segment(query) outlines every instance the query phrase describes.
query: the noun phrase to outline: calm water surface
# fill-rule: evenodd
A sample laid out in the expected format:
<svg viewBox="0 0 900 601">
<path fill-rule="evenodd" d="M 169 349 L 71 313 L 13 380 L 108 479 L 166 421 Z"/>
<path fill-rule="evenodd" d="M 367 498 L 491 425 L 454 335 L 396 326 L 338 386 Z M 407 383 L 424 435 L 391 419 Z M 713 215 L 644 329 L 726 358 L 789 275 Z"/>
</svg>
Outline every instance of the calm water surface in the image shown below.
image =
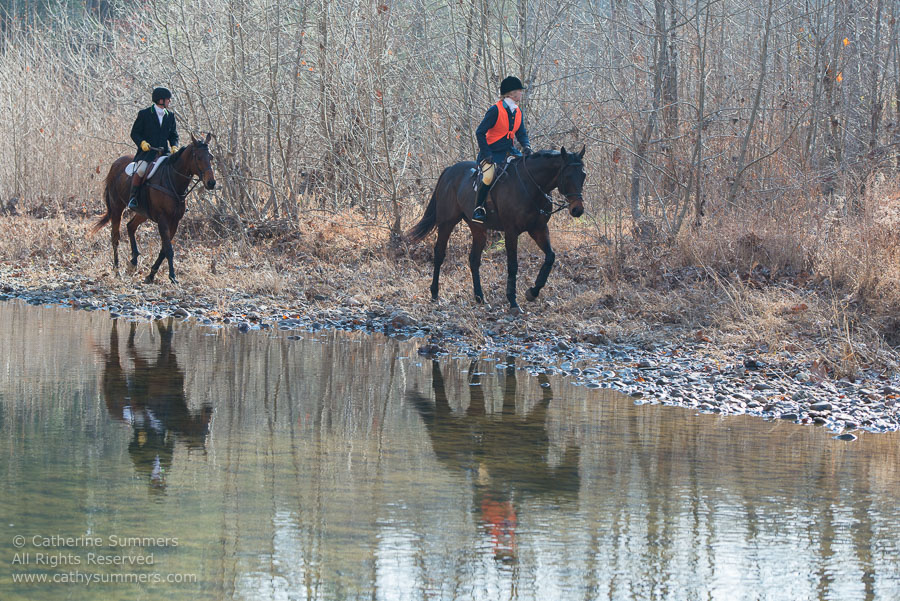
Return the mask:
<svg viewBox="0 0 900 601">
<path fill-rule="evenodd" d="M 864 435 L 854 443 L 835 441 L 827 430 L 747 417 L 720 418 L 675 408 L 636 406 L 628 398 L 574 386 L 567 380 L 536 378 L 509 367 L 514 358 L 425 360 L 415 355 L 418 344 L 362 334 L 320 333 L 289 341 L 285 335 L 202 328 L 176 322 L 132 323 L 90 313 L 6 302 L 0 310 L 0 599 L 291 599 L 900 600 L 900 439 L 897 434 Z"/>
</svg>

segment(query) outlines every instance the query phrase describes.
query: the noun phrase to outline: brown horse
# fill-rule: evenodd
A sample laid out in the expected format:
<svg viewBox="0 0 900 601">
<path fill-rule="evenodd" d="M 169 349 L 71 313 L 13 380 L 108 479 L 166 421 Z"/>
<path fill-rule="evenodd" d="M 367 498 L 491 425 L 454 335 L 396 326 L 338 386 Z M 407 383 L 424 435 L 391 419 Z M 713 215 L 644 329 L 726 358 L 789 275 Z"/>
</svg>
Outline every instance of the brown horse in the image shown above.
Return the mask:
<svg viewBox="0 0 900 601">
<path fill-rule="evenodd" d="M 126 225 L 132 249 L 131 266 L 137 267 L 139 254 L 135 236 L 136 229 L 148 218 L 157 223 L 161 240 L 161 248 L 158 256 L 145 280 L 148 284 L 152 282 L 164 258 L 168 260 L 169 278 L 173 283 L 177 283 L 173 266 L 173 254 L 172 240 L 185 210 L 185 200 L 194 177 L 198 178 L 209 191 L 215 189 L 215 181 L 208 144 L 212 134 L 208 134 L 203 142 L 191 136 L 192 142 L 171 155 L 145 183 L 141 193 L 142 201 L 147 208 L 147 216 L 135 214 Z M 126 166 L 133 160 L 133 156 L 122 156 L 113 163 L 105 180 L 104 196 L 107 212 L 92 228 L 91 235 L 95 234 L 108 222 L 112 223 L 111 239 L 114 258 L 114 267 L 118 273 L 119 262 L 118 249 L 122 213 L 127 206 L 131 179 L 125 172 Z"/>
<path fill-rule="evenodd" d="M 518 268 L 517 247 L 519 234 L 527 231 L 546 256 L 533 287 L 527 290 L 526 299 L 534 301 L 545 284 L 554 263 L 555 255 L 550 244 L 548 222 L 554 210 L 550 192 L 556 189 L 565 197 L 566 203 L 557 208 L 566 208 L 573 217 L 580 217 L 584 212 L 582 192 L 586 176 L 583 164 L 584 148 L 578 153 L 567 153 L 563 147 L 559 152 L 542 151 L 508 164 L 507 170 L 495 180 L 490 195 L 493 199 L 487 203 L 488 216 L 483 225 L 471 220 L 475 199 L 473 187 L 476 170 L 476 162 L 461 162 L 445 169 L 439 178 L 429 203 L 421 220 L 406 233 L 413 244 L 421 240 L 437 226 L 438 234 L 434 249 L 434 264 L 433 279 L 430 289 L 433 301 L 438 298 L 440 268 L 445 258 L 447 244 L 454 227 L 463 219 L 469 225 L 473 240 L 469 258 L 476 301 L 480 303 L 484 298 L 480 278 L 481 256 L 487 240 L 486 228 L 504 231 L 508 272 L 506 293 L 512 311 L 520 310 L 516 300 L 516 280 Z"/>
</svg>

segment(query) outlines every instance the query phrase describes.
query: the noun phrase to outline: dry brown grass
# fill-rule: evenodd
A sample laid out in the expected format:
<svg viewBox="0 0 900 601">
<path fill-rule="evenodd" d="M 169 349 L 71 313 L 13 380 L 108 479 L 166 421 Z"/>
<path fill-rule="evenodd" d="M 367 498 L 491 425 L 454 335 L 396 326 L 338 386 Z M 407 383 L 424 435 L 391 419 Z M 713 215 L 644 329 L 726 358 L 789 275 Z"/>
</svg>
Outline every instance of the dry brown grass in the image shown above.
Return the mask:
<svg viewBox="0 0 900 601">
<path fill-rule="evenodd" d="M 851 212 L 839 204 L 828 209 L 823 199 L 798 199 L 786 206 L 754 211 L 734 211 L 711 220 L 700 234 L 685 235 L 677 241 L 678 252 L 670 257 L 670 266 L 700 266 L 715 284 L 720 303 L 712 323 L 723 333 L 740 331 L 747 341 L 773 350 L 803 348 L 831 366 L 837 375 L 852 375 L 861 367 L 876 364 L 893 365 L 894 353 L 890 346 L 900 342 L 895 316 L 900 308 L 900 265 L 898 251 L 900 216 L 900 194 L 895 181 L 880 181 L 871 186 L 861 205 Z"/>
</svg>

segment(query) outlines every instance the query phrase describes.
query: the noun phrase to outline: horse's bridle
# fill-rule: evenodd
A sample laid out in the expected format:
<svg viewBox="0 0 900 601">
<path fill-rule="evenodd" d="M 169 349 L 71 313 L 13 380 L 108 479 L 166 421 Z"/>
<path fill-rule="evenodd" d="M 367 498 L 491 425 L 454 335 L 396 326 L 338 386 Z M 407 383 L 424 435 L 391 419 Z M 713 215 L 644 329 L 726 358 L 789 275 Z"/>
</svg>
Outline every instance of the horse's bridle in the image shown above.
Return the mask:
<svg viewBox="0 0 900 601">
<path fill-rule="evenodd" d="M 183 203 L 187 197 L 195 188 L 198 184 L 202 182 L 202 174 L 197 176 L 192 173 L 184 173 L 178 170 L 173 163 L 171 166 L 174 173 L 180 176 L 188 178 L 188 182 L 193 182 L 183 195 L 179 195 L 179 199 Z M 169 178 L 169 182 L 176 195 L 178 194 L 170 173 Z M 194 182 L 194 177 L 198 178 Z"/>
<path fill-rule="evenodd" d="M 583 193 L 569 194 L 562 194 L 566 201 L 555 201 L 550 193 L 557 188 L 559 179 L 564 171 L 571 166 L 580 166 L 583 168 L 584 163 L 580 160 L 573 162 L 566 162 L 560 169 L 555 176 L 549 192 L 545 192 L 532 176 L 525 163 L 528 157 L 523 157 L 522 165 L 523 169 L 528 176 L 532 184 L 534 184 L 547 201 L 549 209 L 541 207 L 540 213 L 548 217 L 568 207 L 570 203 L 570 197 L 583 200 Z M 521 182 L 520 174 L 519 178 Z"/>
</svg>

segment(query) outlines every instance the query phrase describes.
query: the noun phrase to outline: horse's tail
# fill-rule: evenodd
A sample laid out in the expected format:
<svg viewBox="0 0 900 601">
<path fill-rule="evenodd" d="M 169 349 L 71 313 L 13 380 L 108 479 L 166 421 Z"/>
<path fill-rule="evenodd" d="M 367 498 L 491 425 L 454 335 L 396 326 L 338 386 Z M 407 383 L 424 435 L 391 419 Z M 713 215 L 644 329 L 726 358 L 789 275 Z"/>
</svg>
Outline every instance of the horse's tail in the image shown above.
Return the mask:
<svg viewBox="0 0 900 601">
<path fill-rule="evenodd" d="M 443 174 L 442 174 L 437 183 L 427 206 L 424 214 L 418 223 L 407 231 L 406 237 L 410 243 L 417 243 L 424 239 L 436 226 L 436 216 L 437 194 Z"/>
<path fill-rule="evenodd" d="M 107 211 L 91 228 L 88 233 L 87 237 L 90 238 L 97 234 L 112 218 L 112 199 L 110 194 L 110 190 L 114 180 L 117 175 L 116 171 L 116 167 L 119 161 L 115 161 L 111 167 L 104 181 L 104 192 L 103 196 Z"/>
<path fill-rule="evenodd" d="M 92 226 L 88 233 L 87 237 L 91 238 L 99 232 L 111 219 L 111 210 L 108 189 L 104 189 L 104 198 L 107 209 L 106 213 Z"/>
</svg>

